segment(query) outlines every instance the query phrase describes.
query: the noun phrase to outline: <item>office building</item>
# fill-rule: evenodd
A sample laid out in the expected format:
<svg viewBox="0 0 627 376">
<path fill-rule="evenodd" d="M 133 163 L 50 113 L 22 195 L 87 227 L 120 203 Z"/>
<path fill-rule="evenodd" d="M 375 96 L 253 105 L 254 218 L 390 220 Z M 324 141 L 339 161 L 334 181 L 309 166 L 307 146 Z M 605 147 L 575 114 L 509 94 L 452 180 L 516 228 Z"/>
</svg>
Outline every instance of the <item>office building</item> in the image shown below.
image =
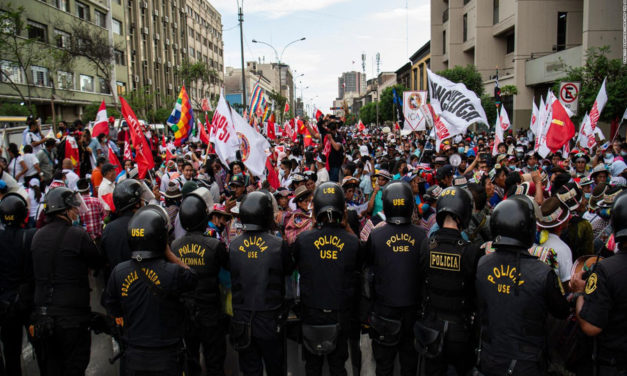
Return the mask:
<svg viewBox="0 0 627 376">
<path fill-rule="evenodd" d="M 366 77 L 365 73 L 353 71 L 343 73 L 338 79 L 338 99 L 343 99 L 347 93 L 352 93 L 357 94 L 357 96 L 365 94 L 366 88 Z"/>
</svg>

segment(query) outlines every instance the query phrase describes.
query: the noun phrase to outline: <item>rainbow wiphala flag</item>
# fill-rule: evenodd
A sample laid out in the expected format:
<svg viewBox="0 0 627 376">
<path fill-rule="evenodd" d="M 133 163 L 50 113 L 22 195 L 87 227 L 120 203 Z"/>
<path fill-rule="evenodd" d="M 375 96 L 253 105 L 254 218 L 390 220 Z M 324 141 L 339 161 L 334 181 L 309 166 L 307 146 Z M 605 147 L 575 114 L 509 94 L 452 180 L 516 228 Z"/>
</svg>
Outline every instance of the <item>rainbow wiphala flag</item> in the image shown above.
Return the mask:
<svg viewBox="0 0 627 376">
<path fill-rule="evenodd" d="M 168 127 L 174 132 L 175 138 L 174 142 L 175 146 L 179 146 L 188 139 L 194 126 L 193 117 L 193 110 L 187 93 L 183 85 L 174 108 L 170 116 L 167 121 Z"/>
</svg>

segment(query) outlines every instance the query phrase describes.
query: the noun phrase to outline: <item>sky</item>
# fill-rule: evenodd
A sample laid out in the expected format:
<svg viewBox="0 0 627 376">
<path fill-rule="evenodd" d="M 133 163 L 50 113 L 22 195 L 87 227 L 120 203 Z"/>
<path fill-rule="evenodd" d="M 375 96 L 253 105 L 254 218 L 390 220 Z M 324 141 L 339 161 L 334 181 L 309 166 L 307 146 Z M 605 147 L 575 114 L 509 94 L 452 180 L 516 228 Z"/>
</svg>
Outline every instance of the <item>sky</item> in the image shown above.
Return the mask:
<svg viewBox="0 0 627 376">
<path fill-rule="evenodd" d="M 395 71 L 408 62 L 411 55 L 430 39 L 430 0 L 209 0 L 222 16 L 225 66 L 241 67 L 240 38 L 237 13 L 238 2 L 243 2 L 244 18 L 244 55 L 246 61 L 265 59 L 265 63 L 276 62 L 275 53 L 271 48 L 261 44 L 252 43 L 253 39 L 269 43 L 280 53 L 287 44 L 305 36 L 305 41 L 294 43 L 285 49 L 281 61 L 289 65 L 294 75 L 305 74 L 295 80 L 295 94 L 301 97 L 301 86 L 305 105 L 309 107 L 315 106 L 327 114 L 338 94 L 338 78 L 344 71 L 362 71 L 362 53 L 366 54 L 366 74 L 368 79 L 376 76 L 375 56 L 378 51 L 381 57 L 380 72 Z"/>
</svg>

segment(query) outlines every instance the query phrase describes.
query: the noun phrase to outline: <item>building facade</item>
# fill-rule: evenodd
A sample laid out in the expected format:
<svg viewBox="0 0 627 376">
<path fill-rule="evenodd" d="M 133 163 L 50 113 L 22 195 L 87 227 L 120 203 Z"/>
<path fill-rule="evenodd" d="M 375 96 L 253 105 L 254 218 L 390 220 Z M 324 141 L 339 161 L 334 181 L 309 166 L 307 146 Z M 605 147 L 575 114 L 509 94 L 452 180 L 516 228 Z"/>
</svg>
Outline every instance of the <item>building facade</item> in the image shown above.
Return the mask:
<svg viewBox="0 0 627 376">
<path fill-rule="evenodd" d="M 540 95 L 544 95 L 556 80 L 564 77 L 564 66 L 582 66 L 586 50 L 591 47 L 610 46 L 610 58 L 620 58 L 622 53 L 622 3 L 614 0 L 555 0 L 533 1 L 498 0 L 431 0 L 431 70 L 438 71 L 457 66 L 475 65 L 482 76 L 486 93 L 493 93 L 497 68 L 500 86 L 515 85 L 519 93 L 513 97 L 513 110 L 511 116 L 514 128 L 525 128 L 529 125 L 533 97 L 539 102 Z"/>
<path fill-rule="evenodd" d="M 428 82 L 427 69 L 430 69 L 430 42 L 427 42 L 410 57 L 411 65 L 412 63 L 411 72 L 410 90 L 414 91 L 428 91 Z"/>
<path fill-rule="evenodd" d="M 363 95 L 366 90 L 366 77 L 365 73 L 354 71 L 343 73 L 338 79 L 338 99 L 343 99 L 347 93 L 353 93 L 358 95 Z"/>
</svg>

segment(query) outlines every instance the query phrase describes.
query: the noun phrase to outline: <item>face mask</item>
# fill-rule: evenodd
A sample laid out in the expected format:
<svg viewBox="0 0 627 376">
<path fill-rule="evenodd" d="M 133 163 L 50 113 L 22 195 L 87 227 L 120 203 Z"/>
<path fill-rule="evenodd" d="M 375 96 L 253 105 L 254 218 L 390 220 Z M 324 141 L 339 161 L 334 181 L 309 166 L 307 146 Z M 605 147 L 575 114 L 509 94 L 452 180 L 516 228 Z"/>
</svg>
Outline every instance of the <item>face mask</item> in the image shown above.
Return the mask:
<svg viewBox="0 0 627 376">
<path fill-rule="evenodd" d="M 400 157 L 395 157 L 395 160 L 398 161 L 400 160 Z"/>
<path fill-rule="evenodd" d="M 609 159 L 614 157 L 612 153 L 606 153 L 605 156 L 606 159 Z"/>
<path fill-rule="evenodd" d="M 621 156 L 623 157 L 627 157 L 627 152 L 625 152 L 621 151 Z"/>
<path fill-rule="evenodd" d="M 584 197 L 588 200 L 590 199 L 591 195 L 591 193 L 584 193 Z"/>
<path fill-rule="evenodd" d="M 311 211 L 313 208 L 313 204 L 310 202 L 307 207 L 307 211 Z"/>
<path fill-rule="evenodd" d="M 72 221 L 72 226 L 79 226 L 81 225 L 80 220 L 79 218 L 76 219 Z"/>
<path fill-rule="evenodd" d="M 464 147 L 458 147 L 458 153 L 462 154 L 464 153 L 465 149 Z"/>
<path fill-rule="evenodd" d="M 285 171 L 281 169 L 279 172 L 280 177 L 283 177 L 285 173 Z"/>
</svg>

